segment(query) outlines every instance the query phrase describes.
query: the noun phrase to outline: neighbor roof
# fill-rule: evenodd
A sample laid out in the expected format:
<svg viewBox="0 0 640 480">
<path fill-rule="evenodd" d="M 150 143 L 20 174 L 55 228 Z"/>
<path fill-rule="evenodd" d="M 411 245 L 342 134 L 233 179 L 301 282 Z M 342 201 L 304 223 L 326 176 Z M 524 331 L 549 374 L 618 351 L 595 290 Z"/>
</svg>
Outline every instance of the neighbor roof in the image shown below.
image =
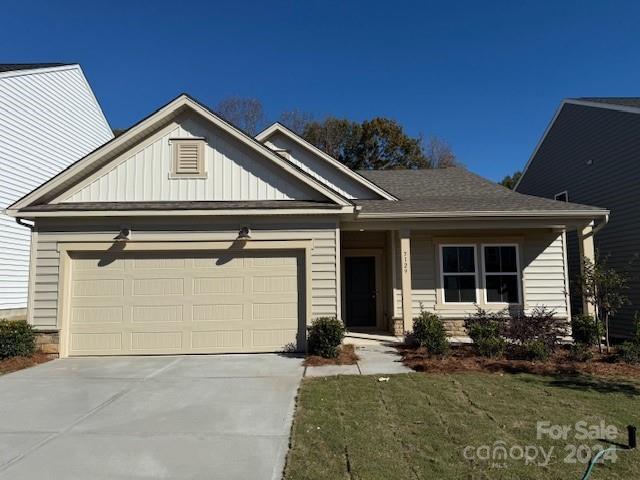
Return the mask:
<svg viewBox="0 0 640 480">
<path fill-rule="evenodd" d="M 459 213 L 480 214 L 498 213 L 503 214 L 511 212 L 515 214 L 530 213 L 569 214 L 594 213 L 607 214 L 606 210 L 601 208 L 552 200 L 518 193 L 479 176 L 462 167 L 450 167 L 438 169 L 358 171 L 361 175 L 388 191 L 400 200 L 394 202 L 381 200 L 357 200 L 353 202 L 362 207 L 361 215 L 374 214 L 389 214 L 414 216 L 419 213 L 430 214 L 440 213 L 445 214 Z"/>
<path fill-rule="evenodd" d="M 74 65 L 67 63 L 20 63 L 16 64 L 0 64 L 0 73 L 4 72 L 24 70 L 30 70 L 44 68 L 50 68 L 63 66 L 70 65 Z"/>
<path fill-rule="evenodd" d="M 604 103 L 602 104 L 625 106 L 632 107 L 636 107 L 640 108 L 640 97 L 581 97 L 574 100 L 589 102 Z"/>
</svg>

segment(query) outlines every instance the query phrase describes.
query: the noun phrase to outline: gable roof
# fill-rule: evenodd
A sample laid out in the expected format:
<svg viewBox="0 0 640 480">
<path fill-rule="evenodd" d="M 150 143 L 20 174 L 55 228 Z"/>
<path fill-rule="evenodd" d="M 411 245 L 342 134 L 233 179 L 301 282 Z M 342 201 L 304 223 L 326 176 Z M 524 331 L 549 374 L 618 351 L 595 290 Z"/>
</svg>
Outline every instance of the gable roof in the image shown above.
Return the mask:
<svg viewBox="0 0 640 480">
<path fill-rule="evenodd" d="M 126 150 L 145 136 L 156 127 L 170 120 L 188 108 L 203 117 L 284 170 L 327 198 L 337 204 L 347 206 L 352 204 L 336 192 L 321 183 L 267 147 L 219 117 L 207 107 L 187 94 L 183 93 L 121 134 L 79 160 L 45 183 L 17 201 L 7 209 L 9 213 L 15 213 L 19 210 L 37 203 L 44 203 L 72 187 L 84 178 L 106 165 L 118 154 Z"/>
<path fill-rule="evenodd" d="M 4 72 L 24 70 L 31 70 L 36 69 L 58 67 L 63 66 L 74 65 L 71 63 L 15 63 L 13 64 L 0 64 L 0 72 Z"/>
<path fill-rule="evenodd" d="M 545 129 L 541 137 L 525 165 L 521 176 L 516 183 L 513 190 L 517 190 L 531 163 L 536 156 L 541 146 L 544 142 L 548 134 L 565 105 L 569 104 L 587 107 L 603 108 L 630 113 L 640 113 L 640 97 L 582 97 L 578 98 L 567 98 L 562 101 L 556 110 L 551 120 Z"/>
<path fill-rule="evenodd" d="M 452 216 L 467 215 L 471 216 L 512 215 L 585 216 L 589 218 L 608 215 L 607 210 L 596 207 L 557 201 L 539 197 L 521 194 L 483 178 L 461 167 L 449 167 L 437 169 L 359 171 L 360 174 L 394 194 L 399 200 L 395 202 L 376 200 L 355 200 L 356 205 L 361 206 L 360 217 L 376 217 L 405 216 L 409 217 Z"/>
<path fill-rule="evenodd" d="M 255 137 L 259 142 L 264 143 L 272 136 L 276 133 L 282 134 L 305 149 L 357 182 L 379 195 L 383 198 L 392 201 L 397 200 L 394 196 L 384 189 L 370 181 L 323 151 L 300 136 L 279 122 L 276 122 L 259 133 Z"/>
</svg>

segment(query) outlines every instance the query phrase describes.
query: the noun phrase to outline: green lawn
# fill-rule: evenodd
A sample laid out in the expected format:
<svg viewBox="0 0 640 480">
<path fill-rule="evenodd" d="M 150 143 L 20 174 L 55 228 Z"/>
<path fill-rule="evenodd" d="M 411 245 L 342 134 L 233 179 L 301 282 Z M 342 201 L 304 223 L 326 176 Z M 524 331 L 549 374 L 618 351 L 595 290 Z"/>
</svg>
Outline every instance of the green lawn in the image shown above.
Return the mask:
<svg viewBox="0 0 640 480">
<path fill-rule="evenodd" d="M 548 377 L 523 374 L 492 374 L 470 373 L 445 375 L 413 374 L 390 376 L 390 382 L 379 382 L 372 376 L 344 376 L 304 380 L 300 391 L 285 475 L 288 480 L 319 479 L 336 480 L 340 479 L 385 480 L 420 479 L 581 479 L 586 464 L 565 462 L 567 444 L 584 445 L 608 444 L 595 440 L 576 440 L 574 429 L 568 435 L 568 440 L 536 439 L 536 422 L 545 420 L 554 424 L 574 426 L 581 419 L 592 425 L 604 420 L 608 425 L 614 425 L 621 431 L 617 441 L 627 444 L 626 424 L 640 424 L 640 384 L 586 377 Z M 553 446 L 552 458 L 548 466 L 526 465 L 524 460 L 488 460 L 476 457 L 486 455 L 486 450 L 476 451 L 477 447 L 488 444 L 492 449 L 497 441 L 504 441 L 508 448 L 522 446 L 542 447 L 547 454 Z M 596 466 L 592 480 L 640 478 L 640 450 L 620 452 L 616 462 Z M 533 461 L 542 462 L 542 454 L 537 450 L 539 457 Z M 517 458 L 520 451 L 516 448 L 512 452 Z"/>
</svg>

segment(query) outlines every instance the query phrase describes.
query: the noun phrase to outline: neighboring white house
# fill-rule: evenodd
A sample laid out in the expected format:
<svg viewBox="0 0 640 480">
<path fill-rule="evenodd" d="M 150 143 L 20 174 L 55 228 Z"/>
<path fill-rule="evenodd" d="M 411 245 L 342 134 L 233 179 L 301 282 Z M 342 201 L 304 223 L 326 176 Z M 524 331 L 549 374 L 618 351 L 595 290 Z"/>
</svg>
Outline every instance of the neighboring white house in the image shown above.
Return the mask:
<svg viewBox="0 0 640 480">
<path fill-rule="evenodd" d="M 73 162 L 113 138 L 113 134 L 79 64 L 0 64 L 0 317 L 23 315 L 27 304 L 30 242 L 30 229 L 17 224 L 16 220 L 5 215 L 3 210 L 18 199 L 61 171 Z"/>
</svg>

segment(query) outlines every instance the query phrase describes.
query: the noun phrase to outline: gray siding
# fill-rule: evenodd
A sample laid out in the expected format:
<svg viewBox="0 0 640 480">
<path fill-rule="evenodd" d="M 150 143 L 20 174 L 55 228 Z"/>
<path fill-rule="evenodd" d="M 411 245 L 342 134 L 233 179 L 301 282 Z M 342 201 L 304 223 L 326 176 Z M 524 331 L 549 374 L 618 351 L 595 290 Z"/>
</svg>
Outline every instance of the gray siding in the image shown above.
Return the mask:
<svg viewBox="0 0 640 480">
<path fill-rule="evenodd" d="M 596 235 L 596 247 L 601 257 L 606 256 L 610 265 L 620 271 L 627 271 L 631 277 L 630 300 L 632 304 L 621 311 L 613 321 L 612 334 L 617 337 L 628 336 L 631 331 L 634 311 L 640 310 L 640 261 L 631 262 L 640 252 L 640 205 L 637 199 L 640 182 L 640 114 L 622 112 L 608 109 L 569 104 L 565 104 L 529 166 L 518 187 L 518 192 L 550 198 L 562 191 L 568 191 L 569 201 L 611 209 L 610 223 Z M 575 235 L 568 234 L 568 257 L 571 279 L 574 283 L 579 272 L 579 256 Z M 580 301 L 575 294 L 572 303 L 576 309 L 580 307 Z"/>
<path fill-rule="evenodd" d="M 189 240 L 232 240 L 242 225 L 250 225 L 254 239 L 273 240 L 312 240 L 311 265 L 312 296 L 311 301 L 312 317 L 337 315 L 336 221 L 332 219 L 283 219 L 275 220 L 246 218 L 235 222 L 207 220 L 207 228 L 202 228 L 202 222 L 187 219 L 163 220 L 159 223 L 149 219 L 131 220 L 111 222 L 107 219 L 101 221 L 89 220 L 78 222 L 42 221 L 37 224 L 36 257 L 33 308 L 30 320 L 38 329 L 52 329 L 58 326 L 57 312 L 60 289 L 58 284 L 59 272 L 58 242 L 111 241 L 122 224 L 132 225 L 132 236 L 144 234 L 158 235 L 158 240 L 166 241 L 169 236 L 176 241 Z"/>
</svg>

